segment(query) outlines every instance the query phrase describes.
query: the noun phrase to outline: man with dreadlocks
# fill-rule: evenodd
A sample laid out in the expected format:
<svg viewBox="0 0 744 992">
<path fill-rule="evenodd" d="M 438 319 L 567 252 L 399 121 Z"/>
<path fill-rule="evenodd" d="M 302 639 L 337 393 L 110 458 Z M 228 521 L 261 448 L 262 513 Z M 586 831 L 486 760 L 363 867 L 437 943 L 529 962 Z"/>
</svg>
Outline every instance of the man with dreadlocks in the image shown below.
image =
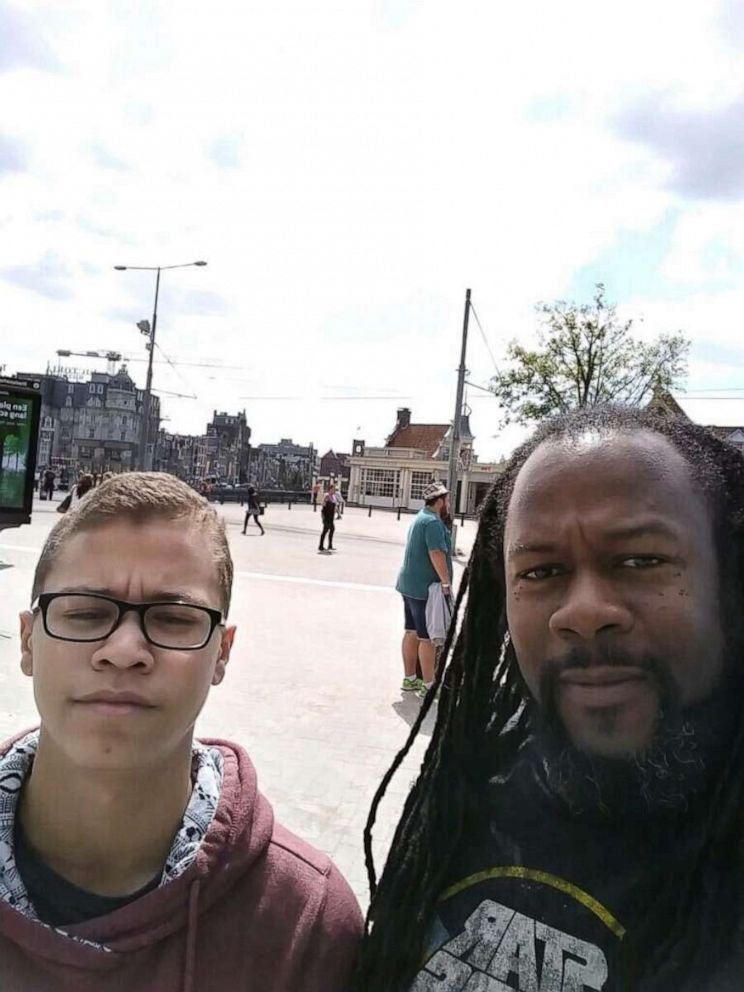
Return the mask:
<svg viewBox="0 0 744 992">
<path fill-rule="evenodd" d="M 515 454 L 488 496 L 457 604 L 469 595 L 459 634 L 453 623 L 437 682 L 447 685 L 419 779 L 409 796 L 378 888 L 371 856 L 371 832 L 380 799 L 430 709 L 435 692 L 428 696 L 408 741 L 379 788 L 364 837 L 372 894 L 367 937 L 356 977 L 355 992 L 616 992 L 721 992 L 744 988 L 744 959 L 741 955 L 744 813 L 744 609 L 744 457 L 701 427 L 641 411 L 607 406 L 577 411 L 546 422 Z"/>
</svg>

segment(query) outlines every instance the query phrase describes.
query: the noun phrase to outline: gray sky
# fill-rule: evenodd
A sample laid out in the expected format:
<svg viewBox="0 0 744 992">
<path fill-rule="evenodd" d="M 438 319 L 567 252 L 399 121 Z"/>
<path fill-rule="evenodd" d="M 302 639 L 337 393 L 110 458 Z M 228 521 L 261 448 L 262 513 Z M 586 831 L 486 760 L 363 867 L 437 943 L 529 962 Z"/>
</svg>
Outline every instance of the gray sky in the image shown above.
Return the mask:
<svg viewBox="0 0 744 992">
<path fill-rule="evenodd" d="M 150 273 L 114 272 L 113 264 L 170 264 L 205 258 L 209 267 L 177 270 L 162 277 L 158 342 L 172 359 L 223 364 L 224 369 L 156 365 L 156 387 L 198 398 L 162 398 L 170 430 L 201 432 L 214 410 L 246 409 L 257 442 L 287 438 L 348 451 L 354 436 L 378 444 L 392 428 L 397 406 L 411 406 L 414 421 L 449 421 L 452 412 L 464 293 L 467 285 L 497 361 L 509 339 L 534 336 L 534 303 L 559 297 L 587 298 L 600 279 L 627 316 L 644 315 L 640 335 L 683 329 L 694 341 L 689 390 L 744 386 L 744 138 L 744 18 L 737 2 L 537 0 L 507 6 L 484 0 L 333 0 L 285 2 L 137 0 L 0 1 L 0 289 L 0 360 L 9 370 L 42 370 L 58 349 L 115 349 L 144 358 L 137 320 L 150 317 L 155 280 Z M 500 431 L 496 401 L 470 390 L 476 446 L 483 459 L 509 450 L 517 434 Z M 471 325 L 470 378 L 483 384 L 494 367 L 476 326 Z M 130 372 L 143 382 L 144 361 L 131 361 Z"/>
</svg>

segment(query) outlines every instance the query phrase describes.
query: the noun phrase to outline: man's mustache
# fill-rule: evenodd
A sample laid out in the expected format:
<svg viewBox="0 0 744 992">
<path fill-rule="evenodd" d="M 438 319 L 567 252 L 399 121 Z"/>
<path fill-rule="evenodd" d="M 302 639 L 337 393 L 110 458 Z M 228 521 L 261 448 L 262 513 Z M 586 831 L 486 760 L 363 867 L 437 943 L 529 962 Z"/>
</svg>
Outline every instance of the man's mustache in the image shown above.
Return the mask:
<svg viewBox="0 0 744 992">
<path fill-rule="evenodd" d="M 548 659 L 541 665 L 543 673 L 550 673 L 555 677 L 568 670 L 575 669 L 586 669 L 592 667 L 622 667 L 635 668 L 653 675 L 660 666 L 667 667 L 661 660 L 649 654 L 635 654 L 619 648 L 610 646 L 596 647 L 591 649 L 587 647 L 575 646 L 562 656 Z"/>
<path fill-rule="evenodd" d="M 558 717 L 557 702 L 560 675 L 565 671 L 602 667 L 635 668 L 642 671 L 657 689 L 661 705 L 667 708 L 678 706 L 679 690 L 668 663 L 661 658 L 649 653 L 633 653 L 617 646 L 607 645 L 590 647 L 576 645 L 564 655 L 546 660 L 542 667 L 539 690 L 541 707 L 552 721 Z"/>
</svg>

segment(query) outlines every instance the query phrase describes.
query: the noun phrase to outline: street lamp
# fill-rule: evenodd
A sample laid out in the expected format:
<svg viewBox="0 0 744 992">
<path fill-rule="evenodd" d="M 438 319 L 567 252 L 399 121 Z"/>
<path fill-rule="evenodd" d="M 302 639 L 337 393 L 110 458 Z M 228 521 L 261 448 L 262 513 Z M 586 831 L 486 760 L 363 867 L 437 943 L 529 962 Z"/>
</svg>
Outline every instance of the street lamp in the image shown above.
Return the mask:
<svg viewBox="0 0 744 992">
<path fill-rule="evenodd" d="M 149 352 L 148 367 L 145 391 L 144 395 L 137 464 L 138 470 L 145 470 L 149 428 L 149 422 L 153 365 L 160 277 L 161 271 L 178 268 L 195 266 L 202 267 L 207 265 L 206 261 L 200 260 L 194 262 L 163 266 L 135 266 L 115 265 L 114 269 L 118 271 L 134 270 L 153 271 L 157 272 L 156 279 L 155 294 L 152 324 L 147 321 L 140 321 L 137 325 L 142 333 L 150 339 L 147 346 Z"/>
</svg>

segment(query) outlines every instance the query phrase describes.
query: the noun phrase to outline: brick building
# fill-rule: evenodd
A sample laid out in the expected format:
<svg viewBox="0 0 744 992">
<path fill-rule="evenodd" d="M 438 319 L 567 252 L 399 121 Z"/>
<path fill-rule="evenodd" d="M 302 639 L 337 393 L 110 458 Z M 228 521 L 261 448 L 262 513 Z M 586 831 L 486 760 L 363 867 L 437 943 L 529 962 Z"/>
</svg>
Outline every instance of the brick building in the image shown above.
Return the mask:
<svg viewBox="0 0 744 992">
<path fill-rule="evenodd" d="M 351 472 L 350 453 L 337 453 L 330 449 L 320 459 L 319 468 L 317 478 L 325 491 L 332 480 L 340 488 L 343 496 L 347 497 Z"/>
</svg>

